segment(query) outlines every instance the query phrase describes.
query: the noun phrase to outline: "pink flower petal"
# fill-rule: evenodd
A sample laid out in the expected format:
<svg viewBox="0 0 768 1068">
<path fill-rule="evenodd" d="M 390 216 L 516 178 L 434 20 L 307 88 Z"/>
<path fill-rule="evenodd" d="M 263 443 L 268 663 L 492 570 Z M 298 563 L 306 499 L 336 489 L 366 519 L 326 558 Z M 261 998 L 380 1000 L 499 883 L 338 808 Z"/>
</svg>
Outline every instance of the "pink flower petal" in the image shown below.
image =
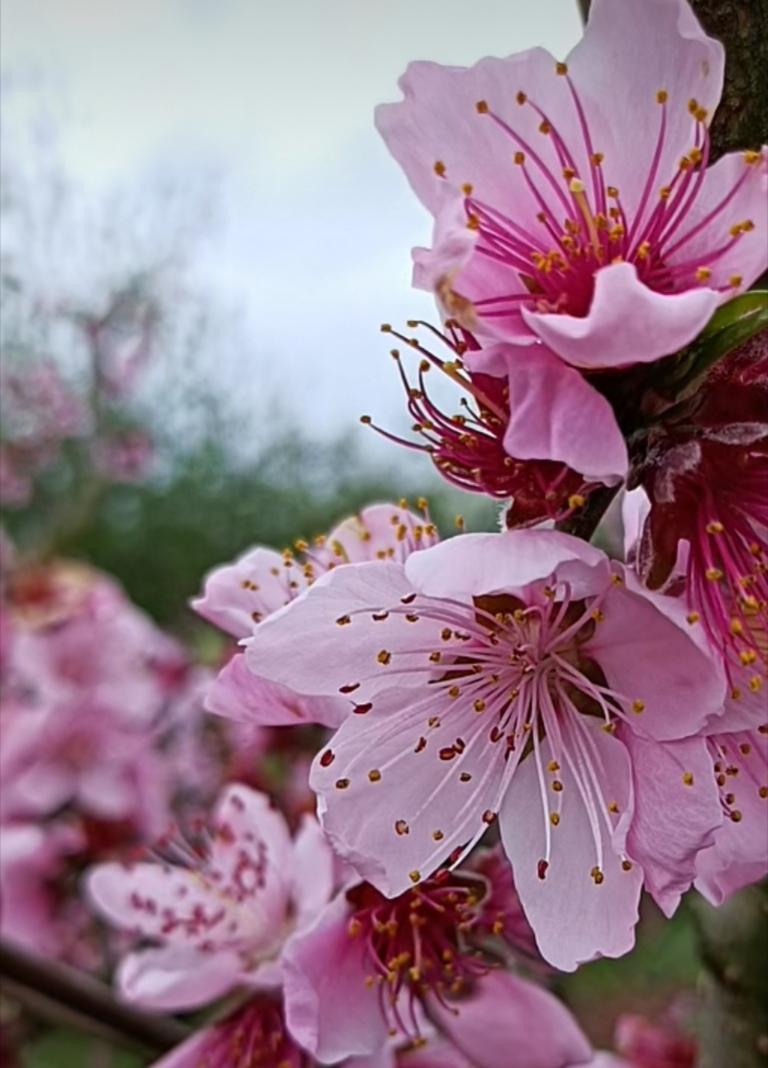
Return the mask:
<svg viewBox="0 0 768 1068">
<path fill-rule="evenodd" d="M 708 288 L 696 288 L 681 293 L 663 294 L 653 291 L 639 280 L 635 266 L 625 262 L 601 268 L 595 273 L 595 286 L 591 306 L 586 316 L 578 317 L 563 313 L 542 313 L 522 308 L 523 318 L 533 331 L 559 356 L 573 366 L 588 369 L 626 366 L 637 363 L 651 362 L 675 352 L 693 340 L 710 319 L 719 302 L 719 295 Z"/>
<path fill-rule="evenodd" d="M 746 162 L 744 152 L 728 153 L 706 171 L 700 192 L 690 210 L 666 242 L 669 265 L 693 263 L 708 269 L 712 272 L 707 284 L 710 288 L 727 287 L 721 299 L 729 299 L 735 288 L 747 288 L 768 268 L 768 148 L 764 148 L 761 158 L 751 164 Z M 747 221 L 753 226 L 733 240 L 729 228 Z M 713 257 L 712 252 L 727 245 L 733 246 L 721 256 Z M 731 285 L 734 275 L 741 280 L 736 286 Z M 738 183 L 738 192 L 730 195 Z M 726 207 L 719 208 L 727 200 Z"/>
<path fill-rule="evenodd" d="M 464 717 L 450 716 L 450 726 L 440 721 L 447 708 L 440 694 L 425 698 L 420 690 L 389 690 L 375 697 L 369 713 L 349 716 L 314 763 L 309 783 L 319 796 L 321 820 L 334 848 L 383 893 L 393 897 L 409 889 L 418 878 L 426 878 L 458 847 L 466 846 L 485 831 L 484 814 L 497 811 L 505 748 L 498 745 L 488 751 L 488 725 L 470 709 Z M 465 749 L 448 760 L 440 753 L 460 735 Z"/>
<path fill-rule="evenodd" d="M 192 607 L 204 618 L 237 638 L 245 637 L 252 632 L 254 624 L 286 604 L 296 594 L 288 585 L 284 559 L 280 553 L 262 546 L 249 551 L 232 563 L 215 569 L 206 577 L 203 595 L 192 601 Z M 307 585 L 300 567 L 292 567 L 291 579 L 299 583 L 299 589 Z"/>
<path fill-rule="evenodd" d="M 519 897 L 545 960 L 564 971 L 573 971 L 580 964 L 599 956 L 618 957 L 632 949 L 643 871 L 636 865 L 624 871 L 620 840 L 631 820 L 632 804 L 631 768 L 627 751 L 621 742 L 605 733 L 596 725 L 590 734 L 599 754 L 600 783 L 605 803 L 615 802 L 621 814 L 616 830 L 608 831 L 606 808 L 599 812 L 594 792 L 589 794 L 594 810 L 592 818 L 568 761 L 557 772 L 563 785 L 559 825 L 550 828 L 548 812 L 544 809 L 534 760 L 524 760 L 517 770 L 505 797 L 499 819 L 503 845 L 512 866 Z M 548 865 L 542 872 L 541 861 L 547 857 L 547 834 L 552 834 Z M 591 873 L 598 867 L 604 879 L 598 884 Z"/>
<path fill-rule="evenodd" d="M 592 1055 L 590 1044 L 564 1005 L 545 989 L 503 971 L 494 971 L 479 980 L 474 994 L 465 1000 L 450 1003 L 452 1012 L 433 1002 L 430 1010 L 435 1022 L 477 1068 L 564 1068 L 587 1063 Z"/>
<path fill-rule="evenodd" d="M 509 405 L 511 417 L 504 441 L 506 452 L 516 458 L 560 461 L 584 475 L 586 479 L 614 484 L 625 477 L 628 469 L 627 448 L 609 402 L 575 370 L 564 363 L 543 346 L 513 349 L 508 360 Z"/>
<path fill-rule="evenodd" d="M 635 788 L 635 811 L 628 839 L 628 852 L 643 868 L 646 887 L 666 916 L 671 916 L 678 906 L 681 896 L 693 882 L 698 851 L 712 844 L 715 831 L 723 822 L 719 798 L 712 774 L 712 763 L 704 738 L 693 738 L 662 744 L 647 738 L 641 738 L 629 730 L 622 730 L 621 738 L 631 755 Z"/>
<path fill-rule="evenodd" d="M 286 945 L 283 956 L 286 1017 L 288 1028 L 294 1039 L 324 1063 L 331 1063 L 350 1055 L 371 1053 L 383 1044 L 386 1037 L 386 1026 L 375 989 L 366 985 L 367 970 L 364 963 L 364 943 L 350 937 L 348 931 L 349 909 L 343 893 L 331 903 L 312 927 L 292 937 Z"/>
<path fill-rule="evenodd" d="M 126 956 L 117 970 L 116 982 L 122 997 L 136 1004 L 160 1011 L 172 1012 L 192 1010 L 211 1003 L 231 989 L 238 982 L 242 969 L 237 953 L 223 951 L 207 954 L 188 946 L 178 946 L 143 950 Z"/>
<path fill-rule="evenodd" d="M 301 597 L 263 623 L 248 644 L 246 652 L 249 666 L 253 671 L 302 693 L 339 697 L 343 686 L 355 702 L 364 702 L 384 686 L 392 684 L 384 678 L 378 655 L 384 650 L 397 657 L 402 667 L 421 662 L 423 658 L 409 652 L 413 645 L 413 626 L 399 614 L 373 620 L 373 612 L 383 616 L 387 609 L 403 607 L 401 598 L 412 596 L 413 591 L 401 564 L 389 562 L 351 564 L 335 569 L 320 579 Z M 441 625 L 423 621 L 420 636 L 426 642 L 437 640 Z M 401 677 L 406 684 L 410 677 L 406 674 Z"/>
<path fill-rule="evenodd" d="M 609 179 L 620 189 L 623 207 L 631 219 L 641 197 L 658 133 L 657 91 L 666 90 L 669 98 L 666 135 L 659 168 L 659 185 L 676 172 L 679 158 L 691 147 L 692 125 L 687 106 L 691 98 L 713 113 L 722 92 L 724 53 L 721 43 L 705 34 L 686 0 L 645 0 L 641 6 L 633 0 L 597 0 L 591 6 L 588 24 L 583 37 L 567 57 L 570 75 L 587 108 L 595 150 L 606 154 L 602 167 Z"/>
<path fill-rule="evenodd" d="M 335 878 L 335 857 L 315 817 L 305 816 L 293 845 L 292 897 L 297 909 L 296 924 L 300 928 L 310 922 L 331 899 Z"/>
<path fill-rule="evenodd" d="M 492 534 L 467 534 L 452 538 L 431 549 L 409 557 L 404 572 L 415 588 L 427 596 L 450 597 L 468 601 L 472 596 L 519 589 L 535 582 L 549 578 L 556 569 L 560 579 L 572 582 L 575 597 L 595 592 L 608 581 L 608 560 L 600 550 L 577 538 L 549 530 L 523 530 Z"/>
<path fill-rule="evenodd" d="M 205 698 L 206 711 L 228 718 L 263 726 L 292 726 L 315 723 L 330 727 L 338 726 L 348 712 L 349 703 L 340 698 L 309 698 L 295 693 L 288 688 L 255 675 L 249 668 L 244 653 L 240 652 L 232 657 L 210 685 Z"/>
<path fill-rule="evenodd" d="M 601 606 L 604 617 L 584 649 L 600 665 L 610 686 L 632 702 L 640 702 L 630 724 L 639 734 L 661 741 L 685 737 L 700 730 L 707 718 L 721 709 L 725 694 L 724 679 L 718 664 L 703 644 L 698 644 L 695 629 L 684 622 L 684 607 L 676 599 L 644 590 L 629 572 L 623 572 L 625 584 L 612 587 Z"/>
</svg>

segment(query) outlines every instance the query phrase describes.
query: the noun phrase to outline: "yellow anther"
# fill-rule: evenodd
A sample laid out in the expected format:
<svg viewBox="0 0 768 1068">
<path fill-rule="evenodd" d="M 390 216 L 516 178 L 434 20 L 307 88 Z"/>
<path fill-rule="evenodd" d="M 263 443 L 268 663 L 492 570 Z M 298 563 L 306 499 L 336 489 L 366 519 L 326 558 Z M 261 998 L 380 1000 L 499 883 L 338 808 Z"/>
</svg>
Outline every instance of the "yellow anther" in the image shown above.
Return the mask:
<svg viewBox="0 0 768 1068">
<path fill-rule="evenodd" d="M 759 675 L 756 674 L 751 676 L 748 683 L 751 692 L 757 693 L 762 689 L 764 682 L 763 678 Z"/>
<path fill-rule="evenodd" d="M 743 279 L 741 275 L 733 274 L 729 279 L 729 285 L 734 288 L 741 286 Z"/>
<path fill-rule="evenodd" d="M 697 122 L 704 123 L 707 119 L 709 114 L 708 109 L 702 107 L 698 107 L 695 112 L 694 116 Z"/>
<path fill-rule="evenodd" d="M 471 183 L 464 183 L 461 188 L 464 195 L 468 197 L 472 195 L 473 187 Z"/>
<path fill-rule="evenodd" d="M 477 231 L 480 226 L 480 221 L 478 216 L 474 213 L 470 213 L 466 224 L 467 228 L 473 231 Z"/>
<path fill-rule="evenodd" d="M 694 782 L 694 775 L 689 771 L 685 771 L 682 776 L 682 782 L 687 786 L 692 786 Z"/>
<path fill-rule="evenodd" d="M 743 634 L 744 630 L 743 624 L 738 618 L 734 617 L 729 621 L 729 629 L 731 634 L 735 636 L 739 636 Z"/>
<path fill-rule="evenodd" d="M 348 924 L 348 935 L 353 938 L 359 936 L 362 931 L 362 925 L 358 919 L 353 917 Z"/>
<path fill-rule="evenodd" d="M 568 71 L 568 67 L 566 63 L 562 62 L 557 62 L 555 68 L 556 74 L 563 76 L 567 75 Z"/>
<path fill-rule="evenodd" d="M 373 769 L 369 771 L 368 776 L 369 780 L 373 783 L 380 781 L 382 777 L 381 772 L 377 769 Z"/>
<path fill-rule="evenodd" d="M 558 826 L 560 822 L 560 817 L 559 813 L 555 812 L 550 812 L 550 821 L 553 826 Z"/>
<path fill-rule="evenodd" d="M 695 274 L 696 279 L 701 282 L 708 281 L 711 277 L 712 272 L 710 268 L 705 266 L 701 266 L 696 269 Z"/>
<path fill-rule="evenodd" d="M 483 712 L 486 707 L 486 702 L 481 699 L 475 699 L 473 706 L 475 711 L 479 713 Z"/>
<path fill-rule="evenodd" d="M 690 114 L 694 115 L 697 110 L 699 106 L 698 102 L 695 98 L 691 98 L 688 102 L 687 107 Z"/>
<path fill-rule="evenodd" d="M 705 575 L 706 579 L 711 582 L 719 582 L 723 577 L 723 573 L 721 569 L 715 567 L 706 568 Z"/>
<path fill-rule="evenodd" d="M 643 712 L 645 708 L 645 702 L 639 699 L 635 699 L 632 703 L 632 709 L 634 713 L 639 714 Z"/>
<path fill-rule="evenodd" d="M 745 649 L 740 652 L 739 655 L 740 662 L 745 666 L 749 666 L 756 662 L 757 658 L 757 654 L 755 650 L 751 649 Z"/>
<path fill-rule="evenodd" d="M 579 178 L 575 177 L 571 179 L 569 186 L 569 191 L 573 194 L 583 194 L 585 188 L 583 182 Z"/>
<path fill-rule="evenodd" d="M 559 780 L 554 780 L 551 785 L 553 791 L 558 793 L 563 791 L 563 783 Z"/>
<path fill-rule="evenodd" d="M 636 259 L 643 260 L 647 259 L 650 252 L 651 247 L 649 241 L 643 241 L 638 247 L 636 253 Z"/>
<path fill-rule="evenodd" d="M 743 153 L 743 157 L 746 164 L 750 165 L 754 165 L 760 162 L 761 158 L 761 153 L 758 151 L 752 150 L 748 150 Z"/>
<path fill-rule="evenodd" d="M 335 785 L 337 789 L 343 790 L 348 788 L 350 784 L 350 780 L 347 778 L 341 778 L 336 781 Z"/>
<path fill-rule="evenodd" d="M 538 129 L 541 134 L 547 135 L 551 133 L 551 126 L 549 122 L 544 119 L 539 125 Z"/>
<path fill-rule="evenodd" d="M 604 154 L 600 152 L 596 152 L 591 155 L 590 159 L 592 164 L 596 166 L 600 166 L 604 159 Z"/>
<path fill-rule="evenodd" d="M 560 766 L 558 762 L 552 759 L 547 765 L 547 769 L 549 772 L 554 774 L 560 770 Z"/>
<path fill-rule="evenodd" d="M 664 89 L 659 89 L 656 94 L 656 99 L 657 103 L 661 104 L 665 104 L 668 99 L 668 91 Z"/>
<path fill-rule="evenodd" d="M 606 193 L 608 197 L 615 199 L 619 197 L 619 190 L 616 186 L 609 185 L 606 189 Z"/>
<path fill-rule="evenodd" d="M 662 186 L 659 191 L 659 196 L 662 201 L 668 200 L 671 194 L 671 188 L 668 186 Z"/>
<path fill-rule="evenodd" d="M 465 524 L 463 515 L 458 514 L 455 518 L 455 525 L 458 530 L 463 530 Z"/>
<path fill-rule="evenodd" d="M 617 802 L 611 801 L 607 806 L 607 811 L 613 814 L 618 814 L 620 810 Z"/>
<path fill-rule="evenodd" d="M 718 534 L 723 533 L 724 527 L 722 523 L 718 521 L 711 521 L 706 525 L 706 529 L 707 533 L 712 534 Z"/>
<path fill-rule="evenodd" d="M 382 649 L 377 655 L 377 660 L 379 664 L 385 665 L 389 664 L 391 660 L 391 653 L 387 650 Z"/>
<path fill-rule="evenodd" d="M 586 502 L 586 498 L 580 494 L 576 493 L 569 496 L 568 501 L 569 508 L 574 509 L 582 507 Z"/>
<path fill-rule="evenodd" d="M 421 875 L 418 870 L 414 870 L 409 873 L 409 878 L 412 883 L 417 884 L 421 879 Z"/>
<path fill-rule="evenodd" d="M 599 609 L 594 609 L 591 614 L 591 618 L 598 623 L 605 621 L 605 615 L 603 611 Z"/>
<path fill-rule="evenodd" d="M 524 105 L 527 101 L 527 94 L 522 91 L 518 91 L 516 95 L 516 100 L 519 105 Z"/>
<path fill-rule="evenodd" d="M 488 113 L 489 109 L 487 102 L 485 100 L 481 100 L 476 102 L 475 106 L 476 110 L 479 114 L 484 114 Z"/>
<path fill-rule="evenodd" d="M 595 866 L 592 869 L 590 874 L 595 884 L 598 885 L 602 884 L 604 881 L 604 875 L 602 871 L 599 867 Z"/>
<path fill-rule="evenodd" d="M 525 161 L 525 156 L 524 152 L 520 151 L 516 151 L 513 158 L 516 165 L 523 165 Z"/>
<path fill-rule="evenodd" d="M 632 870 L 633 865 L 628 859 L 623 860 L 621 865 L 622 869 L 626 872 Z"/>
</svg>

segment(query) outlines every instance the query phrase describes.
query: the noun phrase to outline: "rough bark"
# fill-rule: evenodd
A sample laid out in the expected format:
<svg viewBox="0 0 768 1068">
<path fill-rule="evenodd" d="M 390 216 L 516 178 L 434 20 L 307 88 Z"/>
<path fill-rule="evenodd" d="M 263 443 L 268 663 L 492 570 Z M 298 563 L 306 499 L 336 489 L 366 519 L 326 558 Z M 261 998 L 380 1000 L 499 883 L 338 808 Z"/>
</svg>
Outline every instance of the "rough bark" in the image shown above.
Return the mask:
<svg viewBox="0 0 768 1068">
<path fill-rule="evenodd" d="M 768 902 L 768 884 L 746 888 L 717 909 L 698 897 L 691 900 L 699 929 L 699 943 L 703 967 L 701 982 L 698 1030 L 701 1053 L 698 1068 L 765 1068 L 768 1061 Z"/>
</svg>

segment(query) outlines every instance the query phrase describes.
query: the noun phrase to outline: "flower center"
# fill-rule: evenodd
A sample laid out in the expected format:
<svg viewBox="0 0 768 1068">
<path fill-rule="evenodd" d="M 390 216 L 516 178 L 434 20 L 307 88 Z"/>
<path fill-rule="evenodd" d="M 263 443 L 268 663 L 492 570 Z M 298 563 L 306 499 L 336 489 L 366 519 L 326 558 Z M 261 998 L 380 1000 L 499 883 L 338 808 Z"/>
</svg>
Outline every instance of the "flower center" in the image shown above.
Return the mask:
<svg viewBox="0 0 768 1068">
<path fill-rule="evenodd" d="M 309 1058 L 295 1046 L 287 1034 L 280 1006 L 266 997 L 260 997 L 251 1001 L 240 1011 L 211 1027 L 205 1034 L 205 1038 L 198 1050 L 196 1064 L 213 1066 L 225 1065 L 229 1068 L 309 1068 Z"/>
<path fill-rule="evenodd" d="M 468 182 L 462 187 L 467 226 L 477 234 L 476 253 L 516 273 L 518 284 L 508 293 L 473 301 L 474 311 L 488 319 L 507 317 L 525 306 L 540 312 L 585 316 L 592 300 L 595 271 L 605 265 L 625 261 L 634 264 L 642 281 L 656 292 L 671 293 L 708 283 L 717 264 L 754 225 L 751 219 L 728 219 L 716 248 L 690 252 L 692 241 L 726 213 L 752 168 L 762 160 L 759 152 L 746 152 L 744 170 L 721 200 L 694 223 L 688 218 L 701 193 L 710 153 L 707 110 L 695 100 L 671 103 L 666 89 L 655 93 L 659 114 L 657 138 L 640 195 L 630 214 L 623 203 L 620 189 L 606 180 L 604 172 L 611 164 L 594 146 L 587 115 L 565 64 L 557 64 L 556 73 L 564 79 L 574 110 L 573 128 L 581 142 L 577 147 L 528 94 L 521 90 L 516 95 L 517 104 L 536 113 L 539 132 L 550 145 L 543 153 L 482 99 L 475 109 L 516 146 L 513 157 L 522 184 L 537 207 L 534 220 L 523 225 L 517 217 L 482 199 Z M 691 118 L 691 144 L 671 174 L 661 172 L 668 142 L 668 109 L 686 106 Z M 449 290 L 444 296 L 449 311 L 460 318 L 465 299 Z M 714 288 L 723 291 L 738 288 L 743 280 L 735 275 Z M 439 160 L 434 167 L 437 177 L 446 178 L 446 166 Z M 588 173 L 583 173 L 575 159 L 586 158 Z"/>
<path fill-rule="evenodd" d="M 364 941 L 366 960 L 371 970 L 365 985 L 377 990 L 383 1015 L 391 1031 L 417 1041 L 421 1035 L 417 1005 L 432 995 L 445 1005 L 445 995 L 462 993 L 466 984 L 486 972 L 489 966 L 468 944 L 468 935 L 479 921 L 479 906 L 487 891 L 483 881 L 443 870 L 416 888 L 394 899 L 388 899 L 366 882 L 347 891 L 347 898 L 354 911 L 348 927 L 350 937 Z"/>
</svg>

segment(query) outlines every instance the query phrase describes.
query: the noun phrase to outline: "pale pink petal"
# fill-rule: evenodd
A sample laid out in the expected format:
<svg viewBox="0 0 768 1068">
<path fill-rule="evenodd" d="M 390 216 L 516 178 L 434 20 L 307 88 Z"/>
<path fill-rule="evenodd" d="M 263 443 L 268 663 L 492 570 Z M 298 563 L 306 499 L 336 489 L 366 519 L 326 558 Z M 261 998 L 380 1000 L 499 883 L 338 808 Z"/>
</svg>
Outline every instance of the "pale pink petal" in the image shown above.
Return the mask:
<svg viewBox="0 0 768 1068">
<path fill-rule="evenodd" d="M 441 720 L 446 710 L 444 696 L 409 690 L 388 690 L 373 699 L 373 707 L 364 715 L 351 715 L 314 762 L 309 784 L 318 794 L 321 822 L 335 849 L 384 894 L 394 897 L 429 875 L 457 848 L 472 842 L 487 828 L 483 816 L 497 811 L 504 761 L 504 746 L 495 745 L 489 753 L 488 725 L 470 708 Z M 448 761 L 441 753 L 460 735 L 466 747 Z"/>
<path fill-rule="evenodd" d="M 207 885 L 202 882 L 194 872 L 182 868 L 150 863 L 125 865 L 118 863 L 99 864 L 89 872 L 86 881 L 86 892 L 91 902 L 108 922 L 150 938 L 161 939 L 172 944 L 187 946 L 191 941 L 182 924 L 169 926 L 164 910 L 170 910 L 174 916 L 191 916 L 195 909 L 201 909 L 211 916 L 220 909 L 220 904 Z"/>
<path fill-rule="evenodd" d="M 139 1005 L 164 1012 L 186 1011 L 204 1006 L 216 1000 L 237 984 L 242 972 L 241 963 L 236 953 L 225 951 L 205 953 L 188 946 L 178 946 L 144 950 L 126 955 L 118 968 L 115 981 L 122 998 Z"/>
<path fill-rule="evenodd" d="M 659 125 L 658 90 L 668 91 L 667 130 L 661 155 L 659 186 L 676 172 L 679 159 L 691 146 L 693 130 L 687 102 L 692 98 L 712 113 L 720 100 L 725 53 L 720 42 L 706 36 L 686 0 L 644 0 L 641 5 L 632 0 L 594 0 L 584 36 L 567 57 L 570 74 L 585 103 L 595 150 L 606 154 L 602 168 L 607 180 L 619 187 L 623 206 L 631 219 L 640 200 L 657 139 Z"/>
<path fill-rule="evenodd" d="M 288 1028 L 294 1039 L 324 1063 L 331 1063 L 350 1055 L 372 1053 L 384 1043 L 387 1031 L 376 990 L 365 984 L 368 973 L 364 958 L 365 943 L 348 935 L 349 907 L 343 893 L 331 903 L 312 926 L 288 940 L 283 954 L 285 1007 Z"/>
<path fill-rule="evenodd" d="M 425 517 L 396 504 L 385 503 L 368 506 L 357 515 L 347 518 L 330 532 L 327 539 L 327 545 L 339 562 L 348 563 L 393 559 L 403 561 L 412 551 L 432 545 L 439 539 L 436 530 Z"/>
<path fill-rule="evenodd" d="M 620 736 L 630 753 L 635 787 L 635 809 L 627 844 L 629 853 L 643 868 L 646 887 L 666 916 L 671 916 L 677 908 L 682 894 L 691 886 L 695 873 L 697 856 L 700 850 L 711 844 L 716 830 L 723 822 L 718 792 L 712 775 L 712 761 L 703 737 L 662 744 L 623 729 Z"/>
<path fill-rule="evenodd" d="M 288 910 L 290 901 L 286 875 L 290 868 L 293 847 L 285 819 L 281 812 L 273 807 L 268 796 L 239 784 L 227 786 L 217 805 L 213 827 L 214 835 L 211 851 L 212 864 L 224 875 L 226 881 L 237 885 L 239 879 L 248 878 L 248 872 L 238 875 L 243 866 L 244 855 L 257 858 L 260 872 L 257 895 L 249 897 L 247 907 L 258 916 L 258 927 L 254 926 L 252 947 L 268 946 L 274 943 Z M 244 889 L 252 889 L 249 882 Z"/>
<path fill-rule="evenodd" d="M 423 657 L 409 652 L 414 643 L 413 626 L 400 613 L 384 617 L 387 609 L 404 607 L 401 598 L 413 596 L 413 589 L 405 575 L 402 565 L 393 561 L 349 565 L 334 569 L 320 579 L 301 597 L 263 623 L 248 644 L 246 654 L 250 668 L 255 672 L 303 693 L 338 697 L 343 687 L 357 701 L 366 701 L 385 685 L 391 685 L 377 656 L 383 649 L 397 656 L 401 667 L 423 663 Z M 423 619 L 419 636 L 425 643 L 437 640 L 442 626 Z M 418 684 L 419 677 L 404 675 L 401 679 Z M 373 612 L 381 617 L 377 620 L 372 618 Z M 411 555 L 412 560 L 424 554 Z"/>
<path fill-rule="evenodd" d="M 672 294 L 663 294 L 653 291 L 641 282 L 634 264 L 623 262 L 599 269 L 595 275 L 595 288 L 589 312 L 583 317 L 560 313 L 542 313 L 523 308 L 522 315 L 528 325 L 555 353 L 571 365 L 585 369 L 629 366 L 636 363 L 651 362 L 677 351 L 694 339 L 710 319 L 719 302 L 719 295 L 710 289 L 700 288 Z"/>
<path fill-rule="evenodd" d="M 192 601 L 192 607 L 204 618 L 237 638 L 242 638 L 251 633 L 255 624 L 288 602 L 295 594 L 295 589 L 288 584 L 292 581 L 298 583 L 298 590 L 307 586 L 301 567 L 293 565 L 288 568 L 281 554 L 271 549 L 258 547 L 249 551 L 234 562 L 216 569 L 206 576 L 203 595 Z"/>
<path fill-rule="evenodd" d="M 515 101 L 515 91 L 535 86 L 537 103 L 555 120 L 561 118 L 570 124 L 573 120 L 572 103 L 561 80 L 554 77 L 555 59 L 545 49 L 537 48 L 502 59 L 485 58 L 471 68 L 449 67 L 429 62 L 412 62 L 399 82 L 405 100 L 376 108 L 376 124 L 390 151 L 402 167 L 417 195 L 434 215 L 442 206 L 445 185 L 456 191 L 465 183 L 471 183 L 479 197 L 488 203 L 503 205 L 508 214 L 518 218 L 534 218 L 540 206 L 521 176 L 510 163 L 515 146 L 508 137 L 475 109 L 478 101 L 483 100 L 533 144 L 552 167 L 560 170 L 553 146 L 538 133 L 539 117 L 531 108 L 520 108 Z M 445 165 L 445 178 L 437 176 L 434 165 L 439 161 Z"/>
<path fill-rule="evenodd" d="M 636 552 L 645 522 L 651 512 L 651 502 L 646 492 L 641 486 L 633 490 L 624 492 L 622 498 L 622 510 L 623 544 L 625 560 L 630 561 Z"/>
<path fill-rule="evenodd" d="M 587 1063 L 592 1055 L 591 1047 L 574 1019 L 562 1003 L 546 990 L 504 971 L 492 971 L 479 981 L 474 994 L 465 1000 L 450 1003 L 454 1013 L 433 1002 L 430 1011 L 436 1024 L 466 1056 L 475 1068 L 564 1068 Z"/>
<path fill-rule="evenodd" d="M 504 439 L 504 447 L 509 455 L 522 460 L 550 460 L 562 462 L 582 474 L 590 481 L 602 481 L 610 486 L 624 478 L 628 468 L 627 448 L 609 402 L 575 370 L 564 363 L 542 345 L 528 348 L 518 347 L 508 361 L 509 405 L 511 417 Z"/>
<path fill-rule="evenodd" d="M 723 792 L 728 794 L 729 813 L 738 813 L 738 819 L 727 814 L 720 829 L 716 833 L 713 845 L 698 855 L 695 886 L 713 905 L 720 905 L 732 894 L 742 887 L 761 880 L 768 871 L 768 736 L 756 730 L 717 736 L 718 752 L 727 779 Z"/>
<path fill-rule="evenodd" d="M 567 759 L 557 774 L 563 785 L 559 825 L 551 827 L 548 811 L 544 808 L 534 759 L 524 760 L 516 772 L 505 797 L 499 819 L 503 845 L 512 866 L 519 897 L 544 959 L 563 971 L 572 971 L 580 964 L 601 955 L 617 958 L 632 949 L 643 873 L 637 864 L 625 870 L 621 847 L 632 812 L 631 766 L 625 746 L 596 726 L 590 734 L 601 759 L 598 769 L 603 804 L 592 790 L 589 795 L 594 811 L 592 817 Z M 609 829 L 607 805 L 614 803 L 620 812 L 618 824 Z M 543 872 L 540 862 L 548 857 L 547 836 L 552 834 L 548 865 Z M 591 873 L 599 867 L 603 880 L 598 884 Z M 573 749 L 570 744 L 562 754 L 565 759 Z"/>
<path fill-rule="evenodd" d="M 532 583 L 549 578 L 556 569 L 560 580 L 572 582 L 575 597 L 596 592 L 609 578 L 607 559 L 602 551 L 575 537 L 548 530 L 518 530 L 495 534 L 467 534 L 451 538 L 432 548 L 409 558 L 405 567 L 405 573 L 415 589 L 428 596 L 455 598 L 468 601 L 472 596 L 520 589 Z"/>
<path fill-rule="evenodd" d="M 229 718 L 263 726 L 294 726 L 311 723 L 332 727 L 338 726 L 349 710 L 349 703 L 340 698 L 310 698 L 295 693 L 286 687 L 257 676 L 249 669 L 244 652 L 239 652 L 232 657 L 209 686 L 205 699 L 206 711 Z"/>
<path fill-rule="evenodd" d="M 600 665 L 610 686 L 641 711 L 628 713 L 632 718 L 631 726 L 640 734 L 660 741 L 685 737 L 699 731 L 708 717 L 721 709 L 725 694 L 725 683 L 719 666 L 706 647 L 697 643 L 693 628 L 682 621 L 684 607 L 675 599 L 643 590 L 629 572 L 622 572 L 624 583 L 613 587 L 606 596 L 601 607 L 604 617 L 584 649 Z"/>
<path fill-rule="evenodd" d="M 335 857 L 315 817 L 305 816 L 293 844 L 293 880 L 292 895 L 297 911 L 296 920 L 298 927 L 303 927 L 315 917 L 331 898 L 334 887 Z"/>
<path fill-rule="evenodd" d="M 728 153 L 706 171 L 700 192 L 690 210 L 665 242 L 669 251 L 665 258 L 670 265 L 683 264 L 708 268 L 712 273 L 706 284 L 711 288 L 725 287 L 724 299 L 729 299 L 737 288 L 747 288 L 768 268 L 768 148 L 763 148 L 762 157 L 749 164 L 743 152 Z M 734 239 L 730 232 L 731 227 L 747 222 L 752 226 Z M 722 255 L 713 257 L 712 252 L 730 246 Z M 735 276 L 740 280 L 736 286 L 732 284 Z M 739 185 L 734 195 L 729 195 Z"/>
</svg>

